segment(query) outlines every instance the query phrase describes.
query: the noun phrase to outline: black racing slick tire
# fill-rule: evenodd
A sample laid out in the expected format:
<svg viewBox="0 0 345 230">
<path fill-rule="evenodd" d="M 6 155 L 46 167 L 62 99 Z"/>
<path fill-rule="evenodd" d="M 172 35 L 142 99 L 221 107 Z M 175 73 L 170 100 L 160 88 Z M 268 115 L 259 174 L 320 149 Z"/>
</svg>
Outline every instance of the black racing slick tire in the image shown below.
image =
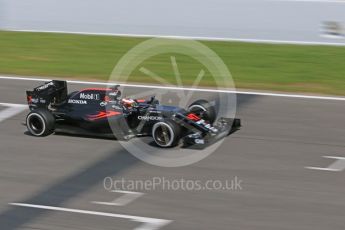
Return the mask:
<svg viewBox="0 0 345 230">
<path fill-rule="evenodd" d="M 34 136 L 40 137 L 47 136 L 53 133 L 54 131 L 55 123 L 55 119 L 53 115 L 46 109 L 37 109 L 32 111 L 27 115 L 26 119 L 26 123 L 28 131 Z"/>
<path fill-rule="evenodd" d="M 216 114 L 216 108 L 207 101 L 202 99 L 194 102 L 188 107 L 188 112 L 194 113 L 199 116 L 206 121 L 207 121 L 211 124 L 213 124 L 216 119 L 217 115 Z"/>
<path fill-rule="evenodd" d="M 175 122 L 171 120 L 165 120 L 157 122 L 153 125 L 152 132 L 152 136 L 154 140 L 154 141 L 159 147 L 164 148 L 169 148 L 178 145 L 180 139 L 181 127 Z"/>
</svg>

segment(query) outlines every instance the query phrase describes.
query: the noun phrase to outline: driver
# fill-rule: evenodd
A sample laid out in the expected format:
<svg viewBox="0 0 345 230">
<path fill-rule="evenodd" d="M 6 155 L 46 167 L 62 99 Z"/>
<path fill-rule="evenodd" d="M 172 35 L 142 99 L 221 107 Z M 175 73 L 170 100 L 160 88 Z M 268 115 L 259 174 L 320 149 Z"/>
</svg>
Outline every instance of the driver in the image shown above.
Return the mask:
<svg viewBox="0 0 345 230">
<path fill-rule="evenodd" d="M 136 106 L 137 104 L 135 100 L 130 98 L 123 98 L 121 101 L 124 106 L 129 109 L 130 109 Z"/>
<path fill-rule="evenodd" d="M 110 90 L 105 97 L 104 100 L 108 102 L 112 102 L 121 103 L 125 108 L 130 109 L 136 106 L 137 104 L 137 103 L 134 99 L 128 98 L 122 98 L 121 100 L 121 91 L 117 88 L 119 88 L 119 85 L 115 85 L 115 86 L 110 87 Z"/>
</svg>

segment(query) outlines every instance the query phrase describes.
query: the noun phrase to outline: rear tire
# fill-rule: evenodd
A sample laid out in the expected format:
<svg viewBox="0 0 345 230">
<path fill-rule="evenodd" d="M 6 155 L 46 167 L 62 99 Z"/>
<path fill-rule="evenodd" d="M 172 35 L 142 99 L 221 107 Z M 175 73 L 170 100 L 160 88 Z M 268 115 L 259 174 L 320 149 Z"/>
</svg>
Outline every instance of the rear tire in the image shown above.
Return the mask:
<svg viewBox="0 0 345 230">
<path fill-rule="evenodd" d="M 180 126 L 173 121 L 171 120 L 166 120 L 155 123 L 152 129 L 152 136 L 154 140 L 154 141 L 159 147 L 166 148 L 173 147 L 177 145 L 180 139 L 180 136 L 181 130 Z"/>
<path fill-rule="evenodd" d="M 217 115 L 216 114 L 216 110 L 214 106 L 210 104 L 210 102 L 200 99 L 202 100 L 198 100 L 193 103 L 188 107 L 188 111 L 197 115 L 201 118 L 208 122 L 212 125 L 216 119 Z"/>
<path fill-rule="evenodd" d="M 52 134 L 54 131 L 55 123 L 55 119 L 53 115 L 48 110 L 44 109 L 36 109 L 31 112 L 27 115 L 26 122 L 27 127 L 29 132 L 33 135 L 39 137 L 46 136 Z"/>
</svg>

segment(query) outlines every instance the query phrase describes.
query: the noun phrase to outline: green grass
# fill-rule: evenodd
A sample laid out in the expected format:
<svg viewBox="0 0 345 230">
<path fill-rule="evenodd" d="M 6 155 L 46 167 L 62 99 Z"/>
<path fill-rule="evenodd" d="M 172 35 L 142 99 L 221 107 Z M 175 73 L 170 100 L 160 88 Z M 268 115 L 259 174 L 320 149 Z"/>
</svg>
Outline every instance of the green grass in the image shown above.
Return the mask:
<svg viewBox="0 0 345 230">
<path fill-rule="evenodd" d="M 261 44 L 234 42 L 203 42 L 201 42 L 217 53 L 228 67 L 232 74 L 237 88 L 258 89 L 299 92 L 333 94 L 338 95 L 345 95 L 345 47 L 319 46 L 285 45 Z M 146 39 L 104 36 L 92 36 L 65 34 L 10 32 L 0 31 L 0 73 L 6 74 L 59 77 L 73 79 L 82 79 L 107 80 L 119 59 L 130 49 Z M 170 60 L 170 55 L 175 55 L 184 83 L 190 86 L 202 67 L 198 62 L 186 56 L 174 54 L 166 54 L 152 57 L 140 65 L 151 70 L 174 84 L 174 74 Z M 137 69 L 131 73 L 130 81 L 147 83 L 154 81 Z M 205 79 L 201 84 L 205 86 L 214 86 L 214 81 L 210 73 L 206 71 Z"/>
</svg>

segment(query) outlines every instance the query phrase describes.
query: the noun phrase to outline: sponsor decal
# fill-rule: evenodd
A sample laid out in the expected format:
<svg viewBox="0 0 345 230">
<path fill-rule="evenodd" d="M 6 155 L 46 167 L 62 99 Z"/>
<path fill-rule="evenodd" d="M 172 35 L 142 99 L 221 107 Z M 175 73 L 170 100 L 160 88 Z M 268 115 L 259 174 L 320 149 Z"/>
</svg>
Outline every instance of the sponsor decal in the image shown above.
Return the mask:
<svg viewBox="0 0 345 230">
<path fill-rule="evenodd" d="M 198 124 L 203 126 L 209 130 L 215 133 L 218 132 L 218 129 L 215 128 L 208 123 L 204 120 L 200 118 L 200 117 L 193 113 L 191 113 L 187 115 L 187 118 L 190 120 L 194 121 Z"/>
<path fill-rule="evenodd" d="M 107 102 L 106 101 L 102 101 L 100 104 L 100 106 L 106 106 L 107 104 Z"/>
<path fill-rule="evenodd" d="M 95 100 L 100 100 L 100 96 L 99 94 L 95 94 L 91 93 L 90 94 L 81 92 L 80 95 L 80 99 Z"/>
<path fill-rule="evenodd" d="M 195 139 L 195 143 L 198 144 L 205 144 L 205 141 L 202 139 Z"/>
<path fill-rule="evenodd" d="M 150 113 L 153 114 L 161 114 L 162 112 L 158 110 L 150 110 Z"/>
<path fill-rule="evenodd" d="M 202 125 L 209 130 L 215 133 L 218 132 L 218 129 L 217 129 L 209 124 L 204 121 L 206 120 L 201 120 L 195 123 Z"/>
<path fill-rule="evenodd" d="M 35 98 L 32 98 L 30 102 L 34 103 L 36 103 L 34 104 L 39 103 L 39 99 Z"/>
<path fill-rule="evenodd" d="M 87 104 L 87 101 L 85 100 L 80 100 L 70 99 L 69 98 L 68 103 L 73 104 Z"/>
<path fill-rule="evenodd" d="M 138 119 L 141 120 L 149 121 L 150 120 L 158 120 L 156 121 L 161 120 L 164 119 L 162 117 L 154 116 L 138 116 Z"/>
<path fill-rule="evenodd" d="M 50 82 L 46 84 L 37 88 L 38 91 L 44 90 L 45 89 L 49 87 L 49 86 L 53 86 L 53 82 Z"/>
</svg>

